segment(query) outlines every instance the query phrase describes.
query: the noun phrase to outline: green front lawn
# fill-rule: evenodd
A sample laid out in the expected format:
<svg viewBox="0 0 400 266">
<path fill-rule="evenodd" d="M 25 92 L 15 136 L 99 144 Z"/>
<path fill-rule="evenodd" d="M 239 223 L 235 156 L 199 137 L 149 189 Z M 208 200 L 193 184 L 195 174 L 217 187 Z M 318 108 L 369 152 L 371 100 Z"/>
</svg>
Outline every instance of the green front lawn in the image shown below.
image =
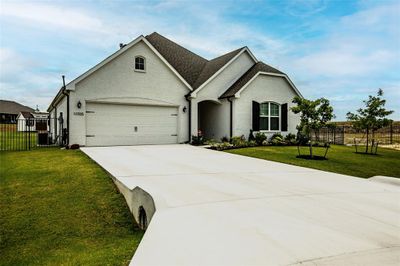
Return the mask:
<svg viewBox="0 0 400 266">
<path fill-rule="evenodd" d="M 228 150 L 226 152 L 279 162 L 332 172 L 366 178 L 377 175 L 383 175 L 396 177 L 400 177 L 400 151 L 380 148 L 378 151 L 378 155 L 374 156 L 375 155 L 356 154 L 354 147 L 350 147 L 338 145 L 332 145 L 332 146 L 328 153 L 328 160 L 322 161 L 310 160 L 295 158 L 298 154 L 296 146 L 268 146 L 256 147 Z M 302 147 L 302 153 L 306 154 L 308 151 L 308 147 Z M 323 152 L 322 148 L 316 148 L 315 152 L 320 154 Z"/>
<path fill-rule="evenodd" d="M 135 226 L 131 215 L 122 195 L 118 193 L 110 177 L 98 166 L 79 150 L 61 150 L 57 148 L 44 148 L 31 151 L 15 152 L 0 152 L 0 265 L 127 265 L 144 233 Z"/>
</svg>

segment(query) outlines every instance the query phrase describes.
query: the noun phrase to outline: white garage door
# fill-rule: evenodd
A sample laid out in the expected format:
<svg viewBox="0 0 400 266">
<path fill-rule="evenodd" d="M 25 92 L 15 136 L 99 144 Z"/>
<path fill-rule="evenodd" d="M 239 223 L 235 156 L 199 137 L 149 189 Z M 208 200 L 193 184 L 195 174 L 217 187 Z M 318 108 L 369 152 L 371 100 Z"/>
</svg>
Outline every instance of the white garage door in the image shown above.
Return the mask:
<svg viewBox="0 0 400 266">
<path fill-rule="evenodd" d="M 131 105 L 105 104 L 103 103 L 88 103 L 86 109 L 86 146 L 93 146 L 131 145 L 150 144 L 168 144 L 177 143 L 177 118 L 178 109 L 174 107 L 147 106 Z"/>
</svg>

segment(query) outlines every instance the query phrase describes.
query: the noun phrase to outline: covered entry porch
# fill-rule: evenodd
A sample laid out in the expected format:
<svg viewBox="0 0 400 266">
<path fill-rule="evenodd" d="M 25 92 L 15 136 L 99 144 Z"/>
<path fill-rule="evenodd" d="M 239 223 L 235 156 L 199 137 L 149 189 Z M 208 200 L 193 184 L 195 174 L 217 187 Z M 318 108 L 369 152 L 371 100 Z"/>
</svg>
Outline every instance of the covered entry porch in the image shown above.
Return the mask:
<svg viewBox="0 0 400 266">
<path fill-rule="evenodd" d="M 230 138 L 232 134 L 231 121 L 231 116 L 230 103 L 225 100 L 221 101 L 211 100 L 201 100 L 192 105 L 193 109 L 192 118 L 192 135 L 202 134 L 205 139 L 210 140 L 214 140 L 218 141 L 225 137 Z"/>
</svg>

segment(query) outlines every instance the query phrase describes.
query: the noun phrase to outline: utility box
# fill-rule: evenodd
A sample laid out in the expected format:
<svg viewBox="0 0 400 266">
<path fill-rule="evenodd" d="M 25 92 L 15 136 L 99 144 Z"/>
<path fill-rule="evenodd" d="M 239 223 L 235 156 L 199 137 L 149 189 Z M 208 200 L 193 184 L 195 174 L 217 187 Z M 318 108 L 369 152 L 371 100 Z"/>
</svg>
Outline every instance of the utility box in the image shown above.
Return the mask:
<svg viewBox="0 0 400 266">
<path fill-rule="evenodd" d="M 48 133 L 46 132 L 44 133 L 38 133 L 38 144 L 41 145 L 47 145 L 49 144 L 49 140 Z"/>
</svg>

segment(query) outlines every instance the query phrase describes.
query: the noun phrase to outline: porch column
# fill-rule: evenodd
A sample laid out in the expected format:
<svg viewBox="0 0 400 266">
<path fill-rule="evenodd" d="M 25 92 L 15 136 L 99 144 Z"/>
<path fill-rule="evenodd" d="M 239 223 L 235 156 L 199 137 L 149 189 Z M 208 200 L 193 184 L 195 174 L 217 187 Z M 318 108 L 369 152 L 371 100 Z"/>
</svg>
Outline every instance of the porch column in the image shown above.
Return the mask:
<svg viewBox="0 0 400 266">
<path fill-rule="evenodd" d="M 193 135 L 197 136 L 198 130 L 198 103 L 197 99 L 193 98 L 191 104 L 191 130 L 190 134 Z"/>
</svg>

